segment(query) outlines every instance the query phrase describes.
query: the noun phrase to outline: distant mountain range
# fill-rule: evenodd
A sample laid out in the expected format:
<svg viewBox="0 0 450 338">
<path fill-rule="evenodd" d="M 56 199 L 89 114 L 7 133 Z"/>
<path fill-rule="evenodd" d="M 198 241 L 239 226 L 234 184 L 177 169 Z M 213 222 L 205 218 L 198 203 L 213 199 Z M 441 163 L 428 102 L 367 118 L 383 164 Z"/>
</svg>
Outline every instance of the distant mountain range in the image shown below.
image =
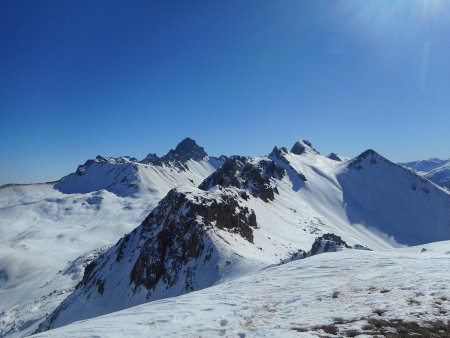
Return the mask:
<svg viewBox="0 0 450 338">
<path fill-rule="evenodd" d="M 435 158 L 431 158 L 431 159 L 401 163 L 402 166 L 409 168 L 413 170 L 419 174 L 427 178 L 437 184 L 450 190 L 450 159 L 444 160 Z"/>
<path fill-rule="evenodd" d="M 0 189 L 0 336 L 20 337 L 121 310 L 160 299 L 177 296 L 224 283 L 278 265 L 328 252 L 343 251 L 356 255 L 373 250 L 377 252 L 450 239 L 450 193 L 426 178 L 387 159 L 370 149 L 349 160 L 334 154 L 323 156 L 307 140 L 299 140 L 290 148 L 276 147 L 265 157 L 236 156 L 211 157 L 193 139 L 187 138 L 161 158 L 151 153 L 142 161 L 126 156 L 115 158 L 99 156 L 79 166 L 76 171 L 53 183 L 30 185 L 7 185 Z"/>
</svg>

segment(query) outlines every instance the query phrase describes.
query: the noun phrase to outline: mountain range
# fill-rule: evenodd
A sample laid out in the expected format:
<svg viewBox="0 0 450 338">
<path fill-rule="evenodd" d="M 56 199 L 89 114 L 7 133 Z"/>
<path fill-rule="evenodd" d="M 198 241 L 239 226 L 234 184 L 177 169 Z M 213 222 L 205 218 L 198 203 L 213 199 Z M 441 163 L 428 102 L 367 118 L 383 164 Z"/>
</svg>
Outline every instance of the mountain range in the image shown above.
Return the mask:
<svg viewBox="0 0 450 338">
<path fill-rule="evenodd" d="M 444 187 L 450 190 L 450 159 L 444 160 L 435 158 L 431 158 L 431 159 L 402 163 L 400 164 L 404 166 L 413 170 L 419 174 L 427 178 L 435 183 Z"/>
<path fill-rule="evenodd" d="M 373 257 L 380 260 L 384 252 L 450 239 L 450 193 L 435 182 L 446 186 L 442 167 L 450 163 L 424 163 L 414 162 L 398 165 L 370 149 L 351 159 L 332 154 L 324 157 L 307 140 L 299 140 L 290 148 L 276 147 L 266 156 L 210 156 L 194 140 L 187 138 L 161 158 L 151 153 L 141 161 L 128 156 L 116 158 L 98 156 L 78 167 L 76 171 L 56 182 L 30 185 L 8 185 L 0 188 L 0 336 L 20 337 L 57 328 L 81 320 L 85 320 L 168 298 L 189 294 L 193 291 L 229 285 L 249 276 L 259 276 L 292 264 L 301 264 L 322 253 L 342 251 L 350 257 Z"/>
</svg>

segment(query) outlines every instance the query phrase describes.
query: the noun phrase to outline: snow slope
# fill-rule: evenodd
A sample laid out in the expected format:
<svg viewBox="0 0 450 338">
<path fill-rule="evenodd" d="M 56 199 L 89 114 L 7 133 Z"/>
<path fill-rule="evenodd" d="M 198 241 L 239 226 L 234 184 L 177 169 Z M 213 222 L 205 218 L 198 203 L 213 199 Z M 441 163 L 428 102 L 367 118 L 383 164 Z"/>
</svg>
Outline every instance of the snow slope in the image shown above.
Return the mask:
<svg viewBox="0 0 450 338">
<path fill-rule="evenodd" d="M 130 157 L 113 158 L 99 157 L 80 166 L 76 172 L 65 177 L 56 183 L 25 185 L 11 185 L 0 187 L 0 336 L 23 336 L 35 330 L 41 321 L 49 314 L 73 291 L 75 286 L 81 279 L 86 265 L 144 219 L 170 189 L 184 185 L 196 186 L 224 161 L 209 157 L 191 139 L 185 139 L 176 149 L 169 152 L 171 156 L 165 158 L 157 164 L 141 163 Z M 199 153 L 206 156 L 198 158 Z"/>
<path fill-rule="evenodd" d="M 368 150 L 348 163 L 337 176 L 343 191 L 343 198 L 349 220 L 353 223 L 365 224 L 369 228 L 373 228 L 376 223 L 374 231 L 380 231 L 401 244 L 414 245 L 448 239 L 450 226 L 450 206 L 449 195 L 441 188 L 430 181 L 415 174 L 384 158 L 372 150 Z"/>
<path fill-rule="evenodd" d="M 87 269 L 82 281 L 75 290 L 41 326 L 40 330 L 62 326 L 74 321 L 108 313 L 139 304 L 204 288 L 304 254 L 310 249 L 318 236 L 333 234 L 340 237 L 350 246 L 367 247 L 373 250 L 384 250 L 403 245 L 412 245 L 450 238 L 450 194 L 429 181 L 369 150 L 352 160 L 339 162 L 320 155 L 309 142 L 301 140 L 289 150 L 276 147 L 268 157 L 230 157 L 221 167 L 202 182 L 199 186 L 173 190 L 166 196 L 140 226 L 93 262 Z"/>
<path fill-rule="evenodd" d="M 448 283 L 450 279 L 450 241 L 420 246 L 376 252 L 347 250 L 335 253 L 328 253 L 270 268 L 239 279 L 181 296 L 148 303 L 104 316 L 77 322 L 61 328 L 41 333 L 36 337 L 121 337 L 125 336 L 168 337 L 210 337 L 215 336 L 238 337 L 321 337 L 354 336 L 360 333 L 360 337 L 383 336 L 387 333 L 396 334 L 415 330 L 432 330 L 430 321 L 437 325 L 439 320 L 447 324 L 435 329 L 438 336 L 449 336 L 450 304 L 450 291 Z M 420 323 L 420 327 L 413 326 L 410 322 Z M 415 336 L 427 336 L 419 333 Z"/>
</svg>

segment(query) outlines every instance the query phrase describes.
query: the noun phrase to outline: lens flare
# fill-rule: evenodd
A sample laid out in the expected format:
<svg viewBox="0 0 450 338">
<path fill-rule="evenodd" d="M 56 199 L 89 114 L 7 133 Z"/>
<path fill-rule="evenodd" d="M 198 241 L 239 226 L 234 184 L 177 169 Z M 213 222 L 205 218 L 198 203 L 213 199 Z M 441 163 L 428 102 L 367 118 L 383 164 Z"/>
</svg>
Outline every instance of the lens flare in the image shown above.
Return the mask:
<svg viewBox="0 0 450 338">
<path fill-rule="evenodd" d="M 394 35 L 400 38 L 414 37 L 417 34 L 421 34 L 425 30 L 433 30 L 437 26 L 442 25 L 442 21 L 450 22 L 450 6 L 448 1 L 440 0 L 351 0 L 339 2 L 340 9 L 338 9 L 351 18 L 351 27 L 356 30 L 381 36 L 386 35 Z"/>
</svg>

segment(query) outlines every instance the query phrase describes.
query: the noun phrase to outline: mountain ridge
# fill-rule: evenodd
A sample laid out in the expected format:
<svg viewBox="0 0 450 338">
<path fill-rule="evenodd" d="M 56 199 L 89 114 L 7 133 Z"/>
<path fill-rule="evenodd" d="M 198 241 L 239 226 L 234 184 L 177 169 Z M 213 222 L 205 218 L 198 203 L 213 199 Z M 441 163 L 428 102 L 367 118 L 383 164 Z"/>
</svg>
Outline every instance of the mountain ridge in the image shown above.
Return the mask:
<svg viewBox="0 0 450 338">
<path fill-rule="evenodd" d="M 308 141 L 300 140 L 290 149 L 276 146 L 267 156 L 244 156 L 216 157 L 204 156 L 204 149 L 191 139 L 167 153 L 183 150 L 188 156 L 173 156 L 165 163 L 149 165 L 127 155 L 115 158 L 99 156 L 77 174 L 73 173 L 56 183 L 6 187 L 0 190 L 0 237 L 4 239 L 0 246 L 0 295 L 4 301 L 0 306 L 0 336 L 21 337 L 32 333 L 41 325 L 41 330 L 69 323 L 83 315 L 88 317 L 108 313 L 146 302 L 205 288 L 233 280 L 262 269 L 308 256 L 308 252 L 322 252 L 352 248 L 365 248 L 380 252 L 400 246 L 418 244 L 450 238 L 449 193 L 428 180 L 389 161 L 372 150 L 368 150 L 353 158 L 340 161 L 321 155 Z M 86 260 L 82 257 L 91 257 L 94 263 L 88 265 L 82 275 Z M 84 304 L 82 309 L 75 304 Z"/>
<path fill-rule="evenodd" d="M 248 271 L 256 271 L 266 266 L 291 259 L 301 252 L 320 252 L 330 250 L 328 238 L 338 238 L 343 248 L 351 247 L 376 249 L 393 247 L 403 244 L 418 244 L 437 239 L 450 239 L 450 211 L 444 209 L 445 205 L 450 205 L 450 195 L 431 182 L 383 157 L 370 148 L 349 161 L 339 162 L 320 155 L 310 144 L 295 144 L 292 152 L 276 147 L 268 156 L 258 157 L 233 156 L 227 159 L 222 166 L 196 187 L 171 190 L 140 226 L 110 249 L 106 254 L 95 261 L 75 291 L 40 327 L 41 331 L 67 324 L 72 321 L 105 314 L 142 303 L 201 289 L 222 282 L 222 277 L 216 267 L 224 266 L 228 269 L 227 278 L 241 277 L 242 266 L 252 262 L 253 268 Z M 413 204 L 417 212 L 411 213 L 395 204 L 406 202 Z M 432 234 L 425 228 L 426 217 L 435 217 Z M 318 219 L 315 228 L 298 226 L 307 219 Z M 219 215 L 214 213 L 215 203 L 226 200 Z M 151 236 L 145 234 L 145 222 L 153 223 Z M 240 221 L 234 220 L 236 207 L 243 215 Z M 293 207 L 302 204 L 302 216 Z M 320 209 L 327 205 L 332 209 L 326 214 Z M 155 218 L 154 211 L 167 213 Z M 187 259 L 184 255 L 189 252 L 193 253 Z M 330 183 L 337 189 L 330 191 Z M 439 208 L 435 208 L 436 201 L 440 201 Z M 167 224 L 166 217 L 174 217 Z M 287 200 L 293 201 L 290 208 Z M 316 242 L 322 235 L 324 240 Z M 387 202 L 389 208 L 382 207 Z M 229 228 L 232 223 L 238 226 Z M 195 229 L 195 235 L 189 234 Z"/>
</svg>

